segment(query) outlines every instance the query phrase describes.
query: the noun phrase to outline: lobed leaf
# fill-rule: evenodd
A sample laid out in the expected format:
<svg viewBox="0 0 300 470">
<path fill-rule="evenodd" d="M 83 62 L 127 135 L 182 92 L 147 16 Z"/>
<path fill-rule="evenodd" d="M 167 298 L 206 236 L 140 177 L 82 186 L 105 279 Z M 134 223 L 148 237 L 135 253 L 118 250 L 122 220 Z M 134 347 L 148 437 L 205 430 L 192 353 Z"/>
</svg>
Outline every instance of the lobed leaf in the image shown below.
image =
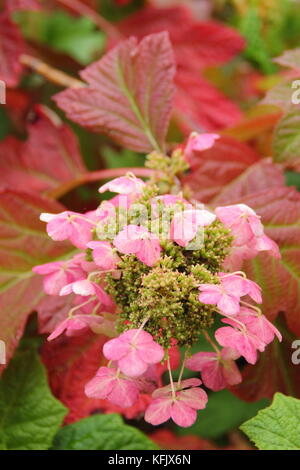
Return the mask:
<svg viewBox="0 0 300 470">
<path fill-rule="evenodd" d="M 261 411 L 253 418 L 242 425 L 241 428 L 256 445 L 261 450 L 300 450 L 300 400 L 277 393 L 276 393 L 272 404 L 267 408 Z"/>
<path fill-rule="evenodd" d="M 67 114 L 70 119 L 91 130 L 107 134 L 118 143 L 130 149 L 141 152 L 149 152 L 154 149 L 159 150 L 163 148 L 172 108 L 172 100 L 174 92 L 173 80 L 175 72 L 174 60 L 171 46 L 167 33 L 161 33 L 148 36 L 139 43 L 133 37 L 121 43 L 108 53 L 99 61 L 91 65 L 81 72 L 81 77 L 87 82 L 88 86 L 76 89 L 68 89 L 55 96 L 55 101 Z"/>
<path fill-rule="evenodd" d="M 145 435 L 137 429 L 131 426 L 124 424 L 121 417 L 116 414 L 110 414 L 108 415 L 95 415 L 64 427 L 58 433 L 54 441 L 54 449 L 57 450 L 156 450 L 157 446 Z"/>
</svg>

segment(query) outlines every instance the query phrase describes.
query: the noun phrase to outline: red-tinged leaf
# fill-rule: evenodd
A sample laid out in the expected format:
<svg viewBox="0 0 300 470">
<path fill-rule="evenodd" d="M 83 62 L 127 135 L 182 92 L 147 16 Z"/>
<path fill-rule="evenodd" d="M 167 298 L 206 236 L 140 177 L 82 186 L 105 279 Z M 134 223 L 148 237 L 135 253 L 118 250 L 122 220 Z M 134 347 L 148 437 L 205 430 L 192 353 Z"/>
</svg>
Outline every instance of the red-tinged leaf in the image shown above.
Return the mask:
<svg viewBox="0 0 300 470">
<path fill-rule="evenodd" d="M 285 67 L 288 67 L 293 69 L 300 70 L 300 48 L 294 48 L 296 49 L 286 50 L 281 56 L 274 58 L 274 62 Z"/>
<path fill-rule="evenodd" d="M 151 34 L 163 31 L 168 31 L 170 35 L 170 39 L 173 44 L 178 65 L 191 69 L 199 70 L 206 67 L 223 64 L 230 60 L 244 49 L 245 45 L 245 41 L 239 33 L 233 29 L 217 22 L 203 22 L 195 20 L 188 8 L 181 6 L 166 8 L 157 8 L 149 6 L 140 10 L 136 13 L 118 23 L 118 28 L 125 36 L 134 35 L 141 38 L 148 34 Z"/>
<path fill-rule="evenodd" d="M 94 131 L 105 133 L 122 145 L 133 150 L 141 152 L 148 152 L 154 149 L 158 150 L 163 148 L 172 108 L 172 100 L 174 92 L 173 78 L 175 73 L 175 67 L 172 49 L 167 32 L 148 36 L 139 43 L 134 37 L 122 42 L 98 61 L 81 72 L 81 77 L 87 82 L 88 86 L 76 89 L 69 89 L 56 95 L 55 100 L 60 107 L 65 111 L 70 119 Z"/>
<path fill-rule="evenodd" d="M 176 120 L 186 135 L 192 131 L 210 131 L 234 125 L 241 119 L 242 114 L 238 107 L 231 101 L 220 91 L 206 80 L 200 74 L 188 69 L 179 69 L 176 75 L 175 81 L 177 88 L 177 92 L 175 96 L 175 116 Z"/>
<path fill-rule="evenodd" d="M 230 128 L 223 130 L 222 133 L 236 138 L 242 141 L 248 141 L 261 135 L 266 133 L 268 131 L 272 130 L 280 118 L 283 112 L 276 112 L 272 111 L 265 114 L 260 114 L 256 116 L 247 117 L 240 122 L 236 125 Z"/>
<path fill-rule="evenodd" d="M 290 107 L 277 124 L 274 130 L 273 141 L 273 152 L 275 161 L 284 165 L 289 168 L 295 169 L 296 171 L 300 169 L 300 111 L 299 106 L 290 106 Z"/>
<path fill-rule="evenodd" d="M 39 220 L 40 212 L 58 212 L 63 210 L 62 206 L 54 202 L 33 194 L 10 190 L 0 190 L 0 316 L 0 337 L 6 344 L 8 360 L 12 355 L 22 334 L 27 317 L 40 301 L 44 294 L 40 277 L 35 275 L 32 271 L 33 266 L 54 260 L 66 254 L 70 249 L 70 244 L 53 242 L 46 234 L 44 223 Z"/>
<path fill-rule="evenodd" d="M 48 112 L 46 108 L 38 107 L 35 121 L 28 126 L 29 135 L 27 141 L 23 143 L 12 137 L 9 137 L 0 143 L 0 170 L 2 178 L 1 185 L 11 188 L 17 188 L 24 191 L 43 192 L 56 188 L 62 182 L 67 182 L 74 179 L 86 171 L 81 158 L 78 142 L 76 136 L 69 127 L 61 122 L 57 116 Z"/>
<path fill-rule="evenodd" d="M 2 12 L 0 15 L 0 80 L 4 82 L 7 87 L 17 87 L 23 68 L 20 62 L 20 57 L 23 52 L 24 54 L 25 46 L 21 34 L 18 28 L 11 20 L 7 12 Z"/>
<path fill-rule="evenodd" d="M 222 187 L 216 196 L 209 201 L 214 205 L 224 205 L 236 202 L 240 202 L 250 195 L 273 188 L 282 187 L 284 184 L 284 176 L 282 170 L 277 166 L 272 163 L 271 159 L 264 159 L 250 166 L 242 173 Z"/>
<path fill-rule="evenodd" d="M 57 326 L 64 320 L 66 319 L 70 310 L 74 306 L 72 303 L 73 297 L 72 295 L 60 297 L 61 296 L 51 296 L 45 295 L 45 296 L 36 308 L 38 314 L 39 332 L 42 334 L 48 334 L 52 333 Z"/>
<path fill-rule="evenodd" d="M 41 4 L 39 0 L 6 0 L 6 8 L 11 12 L 26 10 L 37 10 L 41 9 Z"/>
<path fill-rule="evenodd" d="M 222 136 L 217 140 L 212 148 L 205 151 L 196 152 L 191 167 L 191 173 L 187 175 L 183 181 L 192 189 L 194 197 L 201 201 L 205 202 L 209 201 L 220 193 L 225 186 L 237 178 L 251 165 L 255 163 L 259 160 L 259 156 L 251 147 L 232 138 L 226 136 Z"/>
<path fill-rule="evenodd" d="M 178 69 L 176 77 L 177 93 L 175 102 L 176 112 L 176 117 L 180 125 L 185 132 L 204 129 L 211 130 L 234 125 L 239 121 L 242 115 L 237 106 L 200 75 L 200 71 L 209 66 L 224 64 L 244 49 L 244 40 L 235 30 L 216 22 L 202 22 L 195 20 L 190 11 L 185 6 L 179 6 L 168 8 L 157 8 L 149 6 L 117 24 L 123 35 L 128 36 L 132 34 L 140 38 L 148 34 L 164 31 L 168 31 L 174 50 Z"/>
<path fill-rule="evenodd" d="M 250 402 L 259 400 L 262 398 L 268 398 L 272 399 L 274 393 L 278 392 L 296 397 L 300 397 L 300 382 L 299 365 L 292 364 L 292 355 L 294 351 L 291 346 L 292 342 L 292 338 L 284 338 L 281 344 L 276 341 L 267 347 L 266 351 L 260 354 L 258 361 L 254 366 L 246 366 L 242 373 L 243 379 L 240 385 L 231 388 L 231 391 L 240 398 Z"/>
</svg>

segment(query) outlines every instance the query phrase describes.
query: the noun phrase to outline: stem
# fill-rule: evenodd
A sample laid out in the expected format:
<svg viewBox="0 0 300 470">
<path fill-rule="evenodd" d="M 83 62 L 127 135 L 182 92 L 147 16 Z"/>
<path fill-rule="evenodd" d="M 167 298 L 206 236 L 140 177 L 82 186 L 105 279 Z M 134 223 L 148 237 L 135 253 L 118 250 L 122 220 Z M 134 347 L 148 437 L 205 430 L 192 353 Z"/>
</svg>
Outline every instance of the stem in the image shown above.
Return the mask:
<svg viewBox="0 0 300 470">
<path fill-rule="evenodd" d="M 174 401 L 176 398 L 176 396 L 174 384 L 172 375 L 170 363 L 170 360 L 169 355 L 167 361 L 169 375 L 170 379 L 170 381 L 172 392 L 172 397 Z"/>
<path fill-rule="evenodd" d="M 26 54 L 22 54 L 20 58 L 20 62 L 38 73 L 54 84 L 65 87 L 78 88 L 84 87 L 85 83 L 77 79 L 72 77 L 57 69 L 49 65 L 38 58 Z"/>
<path fill-rule="evenodd" d="M 106 169 L 82 174 L 81 176 L 75 179 L 68 182 L 62 184 L 53 190 L 49 191 L 47 194 L 47 196 L 54 199 L 58 199 L 77 187 L 87 183 L 109 179 L 115 178 L 121 176 L 125 174 L 129 171 L 135 174 L 135 176 L 147 178 L 153 175 L 154 171 L 150 169 L 144 168 L 117 168 L 115 169 Z"/>
<path fill-rule="evenodd" d="M 77 0 L 57 0 L 57 4 L 58 3 L 69 8 L 74 12 L 79 14 L 80 16 L 84 16 L 88 18 L 100 29 L 104 32 L 110 37 L 118 40 L 122 39 L 122 35 L 118 29 L 97 12 L 88 6 L 84 4 Z"/>
<path fill-rule="evenodd" d="M 217 353 L 219 356 L 220 352 L 220 351 L 218 347 L 210 337 L 208 333 L 204 330 L 203 329 L 203 334 L 205 338 Z"/>
<path fill-rule="evenodd" d="M 96 298 L 96 296 L 94 296 L 92 297 L 86 301 L 81 304 L 77 306 L 72 308 L 68 313 L 68 317 L 71 317 L 75 311 L 88 304 L 92 301 L 94 301 Z"/>
<path fill-rule="evenodd" d="M 185 351 L 183 360 L 178 380 L 178 389 L 180 386 L 181 382 L 185 366 L 187 351 Z"/>
<path fill-rule="evenodd" d="M 262 314 L 262 312 L 260 308 L 252 305 L 252 304 L 249 303 L 242 300 L 240 300 L 240 303 L 252 309 L 257 312 L 260 317 Z"/>
</svg>

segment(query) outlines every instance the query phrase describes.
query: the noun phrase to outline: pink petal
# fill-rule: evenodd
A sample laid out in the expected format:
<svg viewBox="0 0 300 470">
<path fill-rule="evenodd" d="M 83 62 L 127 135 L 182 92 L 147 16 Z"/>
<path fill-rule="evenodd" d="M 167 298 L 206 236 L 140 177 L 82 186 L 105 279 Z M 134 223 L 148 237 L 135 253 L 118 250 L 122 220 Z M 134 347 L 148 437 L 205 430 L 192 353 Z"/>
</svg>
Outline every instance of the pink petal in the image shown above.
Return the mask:
<svg viewBox="0 0 300 470">
<path fill-rule="evenodd" d="M 139 353 L 136 349 L 131 348 L 128 353 L 124 356 L 118 361 L 118 365 L 120 369 L 123 373 L 129 377 L 137 377 L 141 375 L 147 371 L 148 364 L 140 358 Z"/>
<path fill-rule="evenodd" d="M 194 387 L 189 389 L 180 391 L 177 395 L 179 400 L 184 402 L 184 404 L 196 410 L 205 408 L 208 400 L 208 396 L 204 390 L 198 387 Z"/>
<path fill-rule="evenodd" d="M 152 267 L 159 259 L 160 258 L 161 248 L 159 241 L 157 240 L 151 239 L 153 240 L 141 240 L 140 244 L 140 248 L 136 253 L 137 258 L 142 262 L 148 266 Z"/>
<path fill-rule="evenodd" d="M 182 402 L 178 400 L 176 400 L 173 404 L 171 408 L 171 417 L 175 423 L 179 426 L 184 427 L 188 427 L 192 425 L 193 425 L 197 418 L 197 414 L 196 410 L 186 405 Z"/>
<path fill-rule="evenodd" d="M 137 385 L 131 381 L 123 379 L 117 378 L 113 383 L 112 389 L 108 396 L 109 401 L 118 406 L 122 407 L 129 407 L 133 405 L 137 401 L 139 394 L 139 390 Z"/>
<path fill-rule="evenodd" d="M 186 367 L 191 370 L 197 371 L 201 371 L 205 365 L 212 363 L 210 362 L 215 362 L 217 358 L 217 353 L 213 352 L 198 352 L 189 358 L 186 362 Z"/>
<path fill-rule="evenodd" d="M 103 353 L 105 357 L 109 360 L 112 360 L 117 361 L 128 354 L 130 348 L 129 344 L 121 341 L 120 338 L 115 338 L 106 342 L 103 347 Z"/>
<path fill-rule="evenodd" d="M 144 417 L 145 421 L 155 426 L 163 423 L 169 420 L 171 416 L 172 399 L 168 398 L 158 398 L 152 401 L 148 408 L 146 410 Z"/>
<path fill-rule="evenodd" d="M 93 398 L 102 399 L 106 399 L 108 394 L 111 392 L 115 378 L 116 369 L 110 369 L 106 367 L 101 367 L 98 371 L 95 377 L 88 382 L 85 387 L 85 393 L 88 397 Z"/>
<path fill-rule="evenodd" d="M 144 347 L 140 346 L 139 345 L 137 349 L 139 355 L 142 360 L 148 364 L 154 364 L 159 362 L 163 360 L 164 354 L 164 349 L 157 343 L 153 341 L 149 342 Z"/>
<path fill-rule="evenodd" d="M 218 308 L 222 312 L 227 315 L 235 315 L 239 313 L 240 307 L 239 300 L 231 295 L 229 295 L 223 294 L 217 304 Z"/>
</svg>

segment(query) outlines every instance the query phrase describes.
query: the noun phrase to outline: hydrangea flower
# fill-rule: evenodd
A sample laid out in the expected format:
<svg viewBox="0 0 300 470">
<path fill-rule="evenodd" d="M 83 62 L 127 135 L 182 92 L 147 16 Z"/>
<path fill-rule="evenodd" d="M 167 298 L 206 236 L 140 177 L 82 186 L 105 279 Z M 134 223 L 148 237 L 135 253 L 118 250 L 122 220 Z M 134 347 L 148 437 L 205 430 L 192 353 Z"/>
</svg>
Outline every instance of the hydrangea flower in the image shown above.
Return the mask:
<svg viewBox="0 0 300 470">
<path fill-rule="evenodd" d="M 160 257 L 161 248 L 159 238 L 150 232 L 144 227 L 131 224 L 123 228 L 114 239 L 113 243 L 120 253 L 127 254 L 135 254 L 137 258 L 148 266 L 153 266 L 157 262 Z"/>
<path fill-rule="evenodd" d="M 76 281 L 65 286 L 61 289 L 60 294 L 61 296 L 68 295 L 72 293 L 82 296 L 96 296 L 104 305 L 111 306 L 112 302 L 111 298 L 104 290 L 100 285 L 95 282 L 84 279 L 85 280 Z"/>
<path fill-rule="evenodd" d="M 215 352 L 199 352 L 195 354 L 187 360 L 186 365 L 187 368 L 192 370 L 201 372 L 201 377 L 204 385 L 214 391 L 219 391 L 229 386 L 238 384 L 242 381 L 242 377 L 236 364 L 235 361 L 239 356 L 237 352 L 229 348 L 223 348 L 219 353 Z"/>
<path fill-rule="evenodd" d="M 248 294 L 253 300 L 261 304 L 262 300 L 260 287 L 254 282 L 236 274 L 229 274 L 221 272 L 218 276 L 221 284 L 200 284 L 199 288 L 200 292 L 199 299 L 202 303 L 207 304 L 216 305 L 223 314 L 227 315 L 237 315 L 240 310 L 240 298 Z"/>
<path fill-rule="evenodd" d="M 203 227 L 210 225 L 217 218 L 214 214 L 206 210 L 196 210 L 192 209 L 183 211 L 175 214 L 171 224 L 171 237 L 179 246 L 186 247 L 190 241 L 194 239 L 200 226 Z"/>
<path fill-rule="evenodd" d="M 250 364 L 255 364 L 257 360 L 257 351 L 263 352 L 266 346 L 264 342 L 259 338 L 248 330 L 246 326 L 229 319 L 224 319 L 223 321 L 231 325 L 231 326 L 219 328 L 215 333 L 215 337 L 218 342 L 221 346 L 231 348 L 246 359 Z"/>
<path fill-rule="evenodd" d="M 66 336 L 73 336 L 79 333 L 82 333 L 88 329 L 99 326 L 103 321 L 102 317 L 94 315 L 88 315 L 82 314 L 84 315 L 76 315 L 68 318 L 58 325 L 48 338 L 48 342 L 56 338 L 65 332 Z"/>
<path fill-rule="evenodd" d="M 36 266 L 33 268 L 33 272 L 44 276 L 43 284 L 45 292 L 49 295 L 59 295 L 61 290 L 64 286 L 78 280 L 86 278 L 86 273 L 79 264 L 73 259 L 67 261 L 62 261 L 52 262 L 41 265 Z"/>
<path fill-rule="evenodd" d="M 47 233 L 53 240 L 58 241 L 69 240 L 76 248 L 85 249 L 87 243 L 92 240 L 92 233 L 91 231 L 94 225 L 94 221 L 86 215 L 86 216 L 70 211 L 65 211 L 58 214 L 41 213 L 40 220 L 47 222 Z"/>
<path fill-rule="evenodd" d="M 145 186 L 145 183 L 141 179 L 137 178 L 133 176 L 125 176 L 117 178 L 105 184 L 99 188 L 99 192 L 102 193 L 106 191 L 109 191 L 117 193 L 126 195 L 130 195 L 134 194 L 136 195 L 140 194 Z"/>
<path fill-rule="evenodd" d="M 132 329 L 123 333 L 117 338 L 115 338 L 105 343 L 103 350 L 104 355 L 107 359 L 112 360 L 117 362 L 120 369 L 124 374 L 130 377 L 138 377 L 145 373 L 149 365 L 158 363 L 164 358 L 164 351 L 162 347 L 153 340 L 152 335 L 142 330 Z"/>
<path fill-rule="evenodd" d="M 185 367 L 200 372 L 204 385 L 216 391 L 241 382 L 241 374 L 235 361 L 241 356 L 254 365 L 257 356 L 276 336 L 281 340 L 279 332 L 251 301 L 260 304 L 262 300 L 261 289 L 256 283 L 246 278 L 242 271 L 233 271 L 232 266 L 254 257 L 261 251 L 267 251 L 274 256 L 280 256 L 277 245 L 265 235 L 260 218 L 251 208 L 243 204 L 219 207 L 214 212 L 204 209 L 201 203 L 187 198 L 178 178 L 187 168 L 186 158 L 211 147 L 219 136 L 212 134 L 192 134 L 187 143 L 184 156 L 180 148 L 169 156 L 156 152 L 149 155 L 148 168 L 155 170 L 148 185 L 131 174 L 116 179 L 102 186 L 100 192 L 108 190 L 118 194 L 110 200 L 102 202 L 98 208 L 83 215 L 68 211 L 58 214 L 42 214 L 41 219 L 46 221 L 48 234 L 55 240 L 69 240 L 81 251 L 68 261 L 60 261 L 36 267 L 34 271 L 44 275 L 45 290 L 53 295 L 69 296 L 62 316 L 54 324 L 50 340 L 64 333 L 68 336 L 80 334 L 88 330 L 94 334 L 102 334 L 113 339 L 107 341 L 103 348 L 103 357 L 109 361 L 106 367 L 100 367 L 96 375 L 86 386 L 85 390 L 88 397 L 108 400 L 121 408 L 135 406 L 142 412 L 146 409 L 145 420 L 156 426 L 171 418 L 176 424 L 186 427 L 195 422 L 198 409 L 203 409 L 207 402 L 207 395 L 199 386 L 202 382 L 198 378 L 180 381 Z M 213 347 L 213 352 L 199 352 L 182 362 L 178 382 L 173 382 L 172 369 L 180 367 L 180 353 L 174 363 L 172 351 L 185 347 L 185 355 L 202 334 Z M 216 308 L 225 317 L 221 321 L 226 324 L 215 332 L 215 338 L 223 348 L 219 350 L 208 331 L 213 321 Z M 169 371 L 170 385 L 163 386 L 163 373 Z M 135 209 L 131 206 L 138 199 L 138 224 Z M 159 179 L 169 164 L 171 171 Z M 160 194 L 165 186 L 170 193 Z"/>
<path fill-rule="evenodd" d="M 115 270 L 120 259 L 114 251 L 110 243 L 103 241 L 92 241 L 87 244 L 87 248 L 90 248 L 93 252 L 93 258 L 97 266 L 104 270 Z"/>
<path fill-rule="evenodd" d="M 228 206 L 218 207 L 214 210 L 217 216 L 226 227 L 230 228 L 235 238 L 235 243 L 238 245 L 244 245 L 253 239 L 264 235 L 264 230 L 259 216 L 251 208 L 244 204 L 237 204 Z"/>
<path fill-rule="evenodd" d="M 187 160 L 192 165 L 195 158 L 195 153 L 203 151 L 213 147 L 216 140 L 220 138 L 219 134 L 209 133 L 204 133 L 200 134 L 196 132 L 192 132 L 188 139 L 184 150 L 184 154 Z"/>
<path fill-rule="evenodd" d="M 278 329 L 266 318 L 266 316 L 250 308 L 242 307 L 237 318 L 237 319 L 245 324 L 249 332 L 260 339 L 266 346 L 273 341 L 276 335 L 278 340 L 282 342 L 282 336 Z"/>
<path fill-rule="evenodd" d="M 174 385 L 175 391 L 175 395 L 173 394 L 171 385 L 158 389 L 152 394 L 153 400 L 145 412 L 145 420 L 153 425 L 159 425 L 171 418 L 176 424 L 182 427 L 189 427 L 196 421 L 197 415 L 196 410 L 204 409 L 208 399 L 205 391 L 198 387 L 202 382 L 198 379 L 189 379 L 181 382 L 181 384 L 175 382 Z"/>
<path fill-rule="evenodd" d="M 107 399 L 115 405 L 123 407 L 130 407 L 135 403 L 139 395 L 139 387 L 135 382 L 123 376 L 120 371 L 114 368 L 100 367 L 93 379 L 89 381 L 85 387 L 85 392 L 88 397 L 100 399 Z"/>
</svg>

